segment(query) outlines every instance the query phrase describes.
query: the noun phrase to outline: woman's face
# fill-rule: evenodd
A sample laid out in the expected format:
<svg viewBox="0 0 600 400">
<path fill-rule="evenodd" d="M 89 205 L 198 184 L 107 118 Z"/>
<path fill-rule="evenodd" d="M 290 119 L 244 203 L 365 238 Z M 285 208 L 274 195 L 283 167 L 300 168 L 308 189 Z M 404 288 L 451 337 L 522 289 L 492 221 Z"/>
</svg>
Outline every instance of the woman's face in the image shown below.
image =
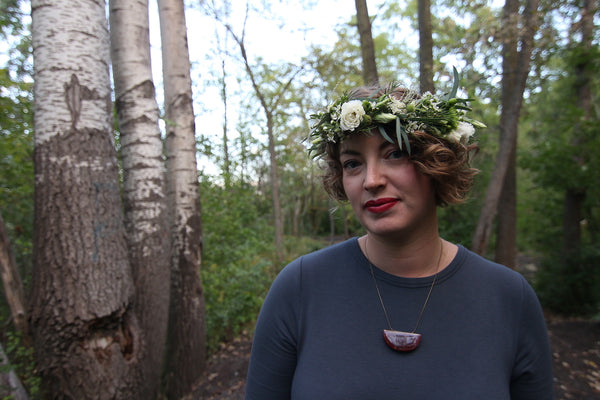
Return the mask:
<svg viewBox="0 0 600 400">
<path fill-rule="evenodd" d="M 428 231 L 433 228 L 437 229 L 435 196 L 430 178 L 417 171 L 413 163 L 409 161 L 407 154 L 399 150 L 398 146 L 385 140 L 379 133 L 350 135 L 341 145 L 340 156 L 343 188 L 358 219 L 368 232 L 373 235 L 410 235 L 423 231 Z"/>
</svg>

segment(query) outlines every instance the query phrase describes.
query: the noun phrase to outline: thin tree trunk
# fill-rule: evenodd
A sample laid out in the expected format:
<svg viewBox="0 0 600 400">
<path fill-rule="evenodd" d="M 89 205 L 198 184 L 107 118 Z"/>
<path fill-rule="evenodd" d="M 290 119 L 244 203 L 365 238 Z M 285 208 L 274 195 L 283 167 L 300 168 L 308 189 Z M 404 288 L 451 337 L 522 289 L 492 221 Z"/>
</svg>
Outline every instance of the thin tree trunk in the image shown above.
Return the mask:
<svg viewBox="0 0 600 400">
<path fill-rule="evenodd" d="M 134 305 L 134 311 L 138 318 L 144 337 L 144 344 L 137 360 L 136 376 L 132 377 L 131 387 L 136 389 L 140 399 L 154 399 L 158 393 L 165 347 L 169 301 L 170 260 L 167 212 L 166 208 L 165 173 L 161 135 L 158 125 L 159 111 L 156 100 L 151 68 L 148 11 L 148 0 L 126 2 L 110 0 L 111 48 L 116 104 L 120 137 L 123 171 L 123 192 L 126 230 L 130 261 L 136 289 Z"/>
<path fill-rule="evenodd" d="M 128 259 L 121 209 L 118 171 L 113 136 L 111 90 L 109 71 L 109 37 L 106 18 L 106 3 L 102 0 L 33 0 L 32 5 L 32 36 L 34 63 L 35 197 L 34 266 L 32 281 L 30 320 L 37 364 L 46 398 L 63 399 L 99 399 L 130 398 L 129 375 L 141 343 L 141 335 L 131 308 L 134 290 Z"/>
<path fill-rule="evenodd" d="M 165 115 L 168 122 L 166 136 L 167 173 L 169 208 L 172 212 L 172 272 L 165 391 L 168 398 L 177 399 L 189 393 L 206 367 L 206 337 L 204 296 L 200 274 L 202 244 L 199 190 L 196 156 L 195 126 L 185 14 L 183 0 L 158 0 L 162 43 L 162 54 L 165 102 Z"/>
<path fill-rule="evenodd" d="M 29 396 L 20 381 L 3 349 L 2 345 L 0 343 L 0 398 L 14 400 L 29 400 Z"/>
<path fill-rule="evenodd" d="M 225 27 L 239 46 L 240 51 L 246 71 L 250 79 L 252 86 L 264 112 L 267 123 L 268 146 L 270 163 L 270 173 L 275 231 L 275 237 L 276 257 L 279 262 L 283 259 L 283 247 L 284 223 L 280 200 L 279 175 L 278 177 L 277 156 L 275 146 L 274 123 L 273 121 L 275 112 L 284 95 L 301 69 L 296 70 L 286 82 L 281 84 L 274 99 L 268 102 L 256 79 L 255 73 L 250 65 L 247 54 L 244 40 L 244 36 L 238 36 L 230 25 L 225 24 Z"/>
<path fill-rule="evenodd" d="M 511 154 L 508 160 L 508 167 L 502 184 L 502 189 L 498 203 L 497 240 L 496 239 L 495 261 L 514 269 L 516 263 L 516 216 L 516 163 L 517 131 L 510 142 Z M 504 12 L 505 18 L 502 55 L 503 55 L 503 72 L 501 102 L 503 108 L 508 107 L 511 100 L 511 93 L 518 81 L 517 75 L 519 58 L 518 48 L 520 35 L 519 31 L 518 14 L 520 4 L 519 0 L 512 0 L 505 3 Z M 501 135 L 506 135 L 506 130 L 501 115 Z M 514 126 L 510 126 L 506 129 L 517 129 L 518 119 Z"/>
<path fill-rule="evenodd" d="M 368 12 L 366 0 L 355 0 L 355 4 L 357 13 L 357 24 L 360 38 L 363 69 L 363 80 L 366 85 L 377 84 L 379 80 L 376 63 L 374 43 L 372 36 L 371 23 Z"/>
<path fill-rule="evenodd" d="M 433 79 L 433 42 L 432 33 L 431 10 L 431 4 L 430 0 L 418 0 L 418 14 L 419 36 L 419 55 L 420 77 L 420 89 L 421 93 L 429 92 L 433 93 L 435 89 Z"/>
<path fill-rule="evenodd" d="M 517 219 L 517 206 L 516 201 L 517 197 L 516 178 L 516 146 L 515 146 L 509 165 L 503 186 L 499 201 L 498 211 L 497 236 L 495 254 L 495 261 L 510 268 L 516 268 L 517 243 L 516 239 L 517 235 L 516 223 Z"/>
<path fill-rule="evenodd" d="M 266 108 L 266 101 L 264 110 L 267 115 L 267 126 L 268 144 L 270 164 L 270 175 L 272 191 L 272 197 L 274 217 L 275 227 L 275 243 L 277 260 L 280 261 L 283 259 L 283 247 L 284 225 L 283 214 L 280 199 L 280 192 L 279 177 L 277 163 L 277 158 L 275 146 L 275 139 L 273 129 L 273 116 L 271 111 L 267 106 Z M 259 91 L 258 86 L 256 86 L 256 90 Z"/>
<path fill-rule="evenodd" d="M 563 210 L 563 239 L 562 247 L 564 256 L 571 259 L 579 254 L 581 247 L 581 215 L 584 202 L 587 195 L 587 189 L 583 187 L 568 187 L 565 192 Z M 583 111 L 583 120 L 590 120 L 592 112 L 592 100 L 591 81 L 594 70 L 593 64 L 589 62 L 589 58 L 581 57 L 582 62 L 575 67 L 577 75 L 576 88 L 578 100 L 578 105 Z M 598 3 L 594 9 L 595 2 L 591 0 L 583 0 L 580 20 L 578 24 L 581 35 L 581 47 L 588 51 L 592 50 L 594 33 L 594 15 Z M 585 142 L 576 129 L 570 145 L 577 147 L 585 146 Z M 573 161 L 581 166 L 585 165 L 588 161 L 579 156 Z"/>
<path fill-rule="evenodd" d="M 11 245 L 10 240 L 6 231 L 4 220 L 0 213 L 0 267 L 5 297 L 9 306 L 14 324 L 18 332 L 20 332 L 26 344 L 31 344 L 31 339 L 28 325 L 25 299 L 23 286 Z"/>
<path fill-rule="evenodd" d="M 507 94 L 503 94 L 503 101 L 500 122 L 500 143 L 495 166 L 491 176 L 483 206 L 472 242 L 472 250 L 480 254 L 485 254 L 492 230 L 494 218 L 497 212 L 500 196 L 512 156 L 514 152 L 514 143 L 516 143 L 518 122 L 527 78 L 530 68 L 530 61 L 533 44 L 533 38 L 538 26 L 538 19 L 537 12 L 538 0 L 528 0 L 524 8 L 522 30 L 520 37 L 520 48 L 514 73 L 514 84 Z M 515 1 L 518 5 L 518 0 L 507 0 L 505 6 L 505 13 L 503 19 L 504 30 L 515 25 L 515 19 L 519 18 L 518 14 L 510 12 Z M 503 52 L 508 51 L 508 44 L 504 43 L 506 48 Z M 503 71 L 504 75 L 512 71 Z"/>
<path fill-rule="evenodd" d="M 225 187 L 228 188 L 231 186 L 231 170 L 229 154 L 228 135 L 228 120 L 227 85 L 226 81 L 227 77 L 225 65 L 225 60 L 222 60 L 222 80 L 221 95 L 223 102 L 224 109 L 223 116 L 223 135 L 222 139 L 223 143 L 223 168 Z"/>
</svg>

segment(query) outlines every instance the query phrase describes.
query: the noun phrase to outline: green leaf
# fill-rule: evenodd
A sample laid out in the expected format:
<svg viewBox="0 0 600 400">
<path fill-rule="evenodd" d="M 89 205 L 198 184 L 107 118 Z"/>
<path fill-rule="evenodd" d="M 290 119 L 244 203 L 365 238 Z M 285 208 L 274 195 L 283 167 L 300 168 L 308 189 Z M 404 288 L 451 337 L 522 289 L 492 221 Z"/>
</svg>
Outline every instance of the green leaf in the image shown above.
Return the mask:
<svg viewBox="0 0 600 400">
<path fill-rule="evenodd" d="M 399 118 L 397 118 L 396 121 L 396 133 L 399 146 L 401 150 L 403 145 L 402 142 L 406 147 L 406 151 L 410 156 L 411 150 L 410 144 L 407 133 L 402 126 L 402 125 Z"/>
<path fill-rule="evenodd" d="M 458 90 L 461 78 L 459 73 L 455 66 L 454 68 L 453 66 L 453 72 L 454 78 L 452 90 L 447 95 L 445 98 L 446 101 L 456 97 Z"/>
<path fill-rule="evenodd" d="M 384 139 L 391 143 L 393 143 L 393 141 L 386 132 L 384 128 L 380 125 L 378 125 L 378 128 L 380 133 Z"/>
</svg>

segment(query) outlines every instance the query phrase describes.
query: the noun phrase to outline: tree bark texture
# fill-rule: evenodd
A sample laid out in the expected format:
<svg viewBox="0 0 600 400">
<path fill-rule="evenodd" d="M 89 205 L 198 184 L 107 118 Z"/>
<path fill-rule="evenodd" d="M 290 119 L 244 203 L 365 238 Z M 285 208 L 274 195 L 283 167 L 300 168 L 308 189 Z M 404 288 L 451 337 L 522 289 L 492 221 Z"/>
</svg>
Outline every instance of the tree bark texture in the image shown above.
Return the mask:
<svg viewBox="0 0 600 400">
<path fill-rule="evenodd" d="M 163 72 L 165 100 L 167 175 L 167 187 L 171 224 L 172 243 L 171 272 L 171 297 L 169 317 L 165 390 L 168 398 L 179 398 L 190 392 L 194 384 L 206 368 L 205 304 L 200 272 L 202 241 L 198 177 L 197 173 L 195 129 L 189 56 L 183 0 L 158 0 L 161 31 Z"/>
<path fill-rule="evenodd" d="M 418 0 L 418 15 L 419 37 L 419 55 L 420 77 L 420 89 L 421 93 L 429 92 L 433 93 L 435 90 L 433 79 L 433 43 L 432 32 L 431 9 L 431 0 Z"/>
<path fill-rule="evenodd" d="M 533 44 L 533 38 L 538 26 L 538 0 L 527 0 L 521 17 L 518 13 L 519 0 L 507 0 L 504 7 L 503 24 L 503 57 L 510 49 L 511 35 L 518 35 L 519 50 L 514 70 L 504 70 L 507 66 L 503 63 L 503 79 L 510 79 L 514 76 L 514 85 L 506 87 L 506 94 L 503 83 L 502 106 L 500 121 L 500 143 L 495 165 L 488 186 L 484 203 L 472 241 L 472 250 L 480 254 L 485 254 L 492 230 L 494 219 L 498 209 L 498 205 L 511 158 L 514 151 L 517 135 L 517 129 L 524 91 L 530 68 L 531 55 Z M 511 28 L 519 27 L 517 31 Z"/>
<path fill-rule="evenodd" d="M 5 296 L 10 309 L 13 321 L 16 328 L 22 335 L 26 343 L 31 342 L 27 318 L 26 306 L 23 286 L 11 245 L 2 216 L 0 214 L 0 268 Z"/>
<path fill-rule="evenodd" d="M 362 59 L 363 69 L 363 80 L 366 85 L 377 84 L 379 80 L 376 63 L 374 44 L 372 36 L 371 24 L 368 11 L 366 0 L 355 0 L 355 4 L 357 13 L 357 23 L 360 39 Z"/>
<path fill-rule="evenodd" d="M 152 76 L 149 35 L 148 0 L 128 1 L 110 0 L 110 19 L 111 51 L 117 115 L 120 137 L 123 172 L 123 193 L 125 226 L 129 256 L 135 287 L 134 311 L 138 319 L 144 339 L 136 360 L 136 365 L 130 386 L 136 390 L 139 399 L 155 399 L 158 393 L 164 356 L 168 318 L 170 282 L 170 238 L 168 234 L 168 218 L 166 204 L 165 169 L 161 136 L 158 124 L 159 112 Z"/>
<path fill-rule="evenodd" d="M 140 335 L 136 320 L 130 311 L 134 289 L 129 267 L 121 209 L 117 163 L 112 133 L 112 108 L 109 72 L 109 39 L 104 0 L 33 0 L 32 5 L 32 29 L 34 68 L 35 147 L 34 152 L 35 178 L 34 260 L 30 317 L 35 353 L 46 398 L 57 399 L 111 399 L 127 396 L 129 389 L 127 385 L 131 361 L 138 351 Z"/>
</svg>

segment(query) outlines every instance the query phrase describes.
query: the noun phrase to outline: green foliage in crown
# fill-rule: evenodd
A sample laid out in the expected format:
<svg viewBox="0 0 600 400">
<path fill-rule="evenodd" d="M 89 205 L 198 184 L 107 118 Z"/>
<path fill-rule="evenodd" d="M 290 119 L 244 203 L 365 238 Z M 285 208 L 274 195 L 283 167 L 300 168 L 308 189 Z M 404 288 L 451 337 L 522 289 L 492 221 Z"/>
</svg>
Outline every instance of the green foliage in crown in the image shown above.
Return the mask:
<svg viewBox="0 0 600 400">
<path fill-rule="evenodd" d="M 396 140 L 401 149 L 405 147 L 406 151 L 410 153 L 409 135 L 417 131 L 423 131 L 448 141 L 467 143 L 477 128 L 485 128 L 484 124 L 465 116 L 471 109 L 467 104 L 473 99 L 462 99 L 456 97 L 459 79 L 458 72 L 454 69 L 454 85 L 450 93 L 440 98 L 428 92 L 421 96 L 416 92 L 402 88 L 397 84 L 390 85 L 380 97 L 355 98 L 349 93 L 345 93 L 323 112 L 311 115 L 311 119 L 317 121 L 312 125 L 310 134 L 311 144 L 310 152 L 315 158 L 324 155 L 327 142 L 338 143 L 350 135 L 359 132 L 368 132 L 376 128 L 387 141 L 394 142 L 383 127 L 395 124 Z"/>
</svg>

